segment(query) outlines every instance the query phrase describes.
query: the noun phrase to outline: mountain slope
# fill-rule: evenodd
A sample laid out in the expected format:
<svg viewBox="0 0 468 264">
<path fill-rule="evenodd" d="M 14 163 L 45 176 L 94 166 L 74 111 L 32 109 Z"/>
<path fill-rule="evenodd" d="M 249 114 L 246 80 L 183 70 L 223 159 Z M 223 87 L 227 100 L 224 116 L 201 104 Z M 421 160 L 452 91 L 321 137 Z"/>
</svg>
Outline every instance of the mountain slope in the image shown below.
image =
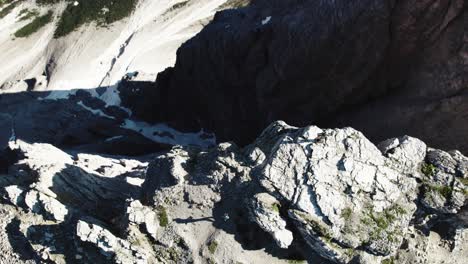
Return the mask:
<svg viewBox="0 0 468 264">
<path fill-rule="evenodd" d="M 66 10 L 80 7 L 80 1 L 76 1 L 78 6 L 74 8 L 74 1 L 41 1 L 53 4 L 39 5 L 33 0 L 18 1 L 14 8 L 8 11 L 4 17 L 0 17 L 0 51 L 0 60 L 7 62 L 0 65 L 0 86 L 5 90 L 25 90 L 27 86 L 16 81 L 36 78 L 37 84 L 34 90 L 64 90 L 115 85 L 126 73 L 141 72 L 151 73 L 145 79 L 154 80 L 156 74 L 175 62 L 175 52 L 179 45 L 197 33 L 211 18 L 216 10 L 223 4 L 227 7 L 226 0 L 176 1 L 162 1 L 140 0 L 129 16 L 104 26 L 98 26 L 99 20 L 85 23 L 72 32 L 60 38 L 54 38 L 57 23 L 61 23 L 61 17 L 71 15 Z M 53 10 L 53 21 L 47 24 L 37 32 L 25 38 L 15 38 L 14 33 L 33 19 L 20 20 L 24 10 L 36 11 L 43 15 L 48 10 Z M 107 13 L 103 10 L 102 16 Z M 5 4 L 3 9 L 9 6 Z"/>
</svg>

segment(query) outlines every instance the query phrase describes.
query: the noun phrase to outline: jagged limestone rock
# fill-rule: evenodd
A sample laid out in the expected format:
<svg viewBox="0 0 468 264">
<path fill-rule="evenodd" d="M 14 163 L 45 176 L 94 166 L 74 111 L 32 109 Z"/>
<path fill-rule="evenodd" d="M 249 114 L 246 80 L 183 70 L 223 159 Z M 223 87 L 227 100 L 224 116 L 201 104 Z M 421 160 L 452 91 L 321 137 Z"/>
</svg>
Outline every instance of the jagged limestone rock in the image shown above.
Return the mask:
<svg viewBox="0 0 468 264">
<path fill-rule="evenodd" d="M 157 212 L 148 207 L 143 206 L 139 200 L 135 200 L 130 202 L 127 208 L 127 215 L 128 219 L 131 224 L 138 225 L 143 224 L 148 234 L 155 238 L 157 230 L 160 224 L 158 218 Z"/>
<path fill-rule="evenodd" d="M 251 214 L 254 221 L 264 230 L 272 235 L 278 245 L 282 248 L 288 248 L 291 244 L 293 240 L 293 233 L 286 228 L 286 222 L 280 215 L 280 205 L 278 201 L 272 196 L 266 193 L 261 193 L 254 196 L 251 202 Z"/>
<path fill-rule="evenodd" d="M 184 182 L 185 178 L 188 174 L 185 168 L 187 165 L 190 158 L 189 153 L 184 149 L 176 147 L 167 153 L 159 156 L 150 163 L 146 173 L 148 176 L 143 185 L 143 200 L 148 203 L 159 198 L 153 196 L 156 191 L 162 191 L 164 188 L 169 189 L 174 186 Z"/>
<path fill-rule="evenodd" d="M 32 212 L 42 214 L 46 217 L 58 221 L 64 221 L 69 212 L 68 211 L 67 207 L 55 199 L 35 190 L 31 190 L 26 193 L 24 201 L 26 205 Z"/>
<path fill-rule="evenodd" d="M 15 185 L 11 185 L 13 186 L 8 186 L 4 188 L 5 198 L 11 203 L 16 206 L 20 206 L 21 202 L 25 201 L 24 200 L 23 194 L 24 196 L 24 190 L 22 187 Z"/>
<path fill-rule="evenodd" d="M 466 196 L 467 158 L 457 151 L 445 152 L 428 148 L 420 140 L 406 136 L 385 141 L 377 147 L 353 128 L 323 129 L 313 126 L 302 128 L 292 127 L 283 122 L 275 122 L 251 145 L 241 148 L 231 143 L 223 143 L 213 148 L 204 150 L 194 147 L 176 147 L 165 153 L 160 153 L 149 163 L 141 161 L 118 157 L 109 157 L 80 153 L 71 155 L 48 144 L 30 144 L 19 140 L 9 144 L 19 160 L 9 168 L 9 174 L 2 178 L 4 202 L 29 210 L 14 211 L 19 223 L 19 231 L 42 259 L 59 263 L 76 255 L 86 261 L 102 258 L 102 262 L 111 261 L 125 263 L 185 263 L 280 262 L 288 262 L 284 257 L 307 251 L 307 261 L 378 263 L 430 262 L 434 254 L 430 252 L 433 247 L 444 254 L 454 254 L 449 263 L 456 263 L 468 248 L 466 233 Z M 447 197 L 428 189 L 428 183 L 453 190 Z M 441 232 L 441 225 L 447 232 L 438 237 L 434 232 Z M 82 251 L 69 248 L 72 243 Z M 436 245 L 449 243 L 452 248 Z M 438 195 L 427 199 L 434 192 Z M 70 233 L 70 227 L 78 227 Z"/>
<path fill-rule="evenodd" d="M 107 158 L 88 154 L 79 154 L 74 157 L 49 144 L 31 144 L 18 140 L 10 143 L 10 149 L 15 152 L 20 160 L 13 166 L 18 167 L 13 171 L 20 174 L 15 179 L 19 181 L 24 178 L 28 179 L 27 185 L 35 191 L 30 193 L 30 208 L 33 208 L 37 201 L 41 200 L 47 204 L 51 201 L 56 201 L 66 206 L 70 206 L 97 215 L 103 219 L 115 217 L 123 212 L 126 198 L 139 196 L 139 186 L 128 179 L 144 180 L 147 164 L 136 160 Z"/>
<path fill-rule="evenodd" d="M 407 136 L 402 137 L 390 139 L 380 143 L 378 147 L 384 155 L 392 161 L 387 164 L 394 167 L 398 170 L 402 170 L 406 173 L 412 173 L 416 171 L 419 166 L 421 162 L 425 158 L 426 154 L 427 147 L 425 143 L 418 139 Z M 417 174 L 413 174 L 413 176 L 418 176 Z"/>
<path fill-rule="evenodd" d="M 113 257 L 115 262 L 124 264 L 129 263 L 141 264 L 147 263 L 147 258 L 145 252 L 144 252 L 136 246 L 132 245 L 127 241 L 121 239 L 115 236 L 109 231 L 97 225 L 88 223 L 84 221 L 79 220 L 77 224 L 76 235 L 84 242 L 89 242 L 95 244 L 106 256 Z"/>
<path fill-rule="evenodd" d="M 465 203 L 468 193 L 468 159 L 457 151 L 447 152 L 439 150 L 429 149 L 426 159 L 426 163 L 421 166 L 421 171 L 423 175 L 424 196 L 422 202 L 426 207 L 439 213 L 446 214 L 450 214 L 457 213 Z"/>
<path fill-rule="evenodd" d="M 302 225 L 306 221 L 309 228 L 301 229 L 304 236 L 314 249 L 323 252 L 330 251 L 334 254 L 323 253 L 323 256 L 332 259 L 340 259 L 333 247 L 354 249 L 362 247 L 376 254 L 388 255 L 394 253 L 400 245 L 412 215 L 416 208 L 413 202 L 416 196 L 416 180 L 406 173 L 423 160 L 423 155 L 410 155 L 412 150 L 422 148 L 418 140 L 409 140 L 406 147 L 400 149 L 402 155 L 412 160 L 393 166 L 394 161 L 386 157 L 368 140 L 359 132 L 351 128 L 323 130 L 313 126 L 287 133 L 277 142 L 260 176 L 263 185 L 271 194 L 288 203 L 291 208 L 295 208 L 290 215 Z"/>
</svg>

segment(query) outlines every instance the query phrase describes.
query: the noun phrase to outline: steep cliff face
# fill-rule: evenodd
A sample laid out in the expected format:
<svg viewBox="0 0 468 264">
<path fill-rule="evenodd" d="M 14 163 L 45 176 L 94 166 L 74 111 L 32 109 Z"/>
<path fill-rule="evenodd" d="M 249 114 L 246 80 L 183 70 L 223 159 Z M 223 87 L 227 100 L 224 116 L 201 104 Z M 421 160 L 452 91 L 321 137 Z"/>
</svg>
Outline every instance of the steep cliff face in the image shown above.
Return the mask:
<svg viewBox="0 0 468 264">
<path fill-rule="evenodd" d="M 357 1 L 270 1 L 258 0 L 243 8 L 221 12 L 197 35 L 182 45 L 178 51 L 176 65 L 160 74 L 145 103 L 147 109 L 152 111 L 152 116 L 145 118 L 161 121 L 168 121 L 179 128 L 188 129 L 203 127 L 215 131 L 219 138 L 246 144 L 272 120 L 282 119 L 297 125 L 302 125 L 310 122 L 327 125 L 355 125 L 367 132 L 372 139 L 378 140 L 404 132 L 421 137 L 438 146 L 468 150 L 464 136 L 467 132 L 466 104 L 467 71 L 466 28 L 467 21 L 465 1 L 395 1 L 379 0 Z M 439 138 L 442 133 L 450 134 L 451 139 Z"/>
</svg>

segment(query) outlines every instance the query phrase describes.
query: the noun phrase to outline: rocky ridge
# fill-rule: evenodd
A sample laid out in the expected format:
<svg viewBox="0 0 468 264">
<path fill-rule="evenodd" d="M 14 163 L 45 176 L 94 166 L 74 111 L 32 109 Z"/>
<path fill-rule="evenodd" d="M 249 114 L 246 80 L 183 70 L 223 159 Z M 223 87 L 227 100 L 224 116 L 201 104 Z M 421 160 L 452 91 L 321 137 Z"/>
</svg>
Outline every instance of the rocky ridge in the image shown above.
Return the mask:
<svg viewBox="0 0 468 264">
<path fill-rule="evenodd" d="M 0 221 L 6 230 L 0 233 L 2 262 L 8 259 L 18 263 L 42 261 L 53 263 L 109 263 L 283 263 L 303 260 L 318 263 L 441 263 L 462 263 L 468 251 L 468 218 L 466 203 L 468 195 L 468 158 L 457 151 L 446 152 L 428 147 L 421 140 L 407 136 L 387 140 L 376 146 L 360 132 L 351 128 L 323 129 L 313 126 L 297 128 L 280 121 L 272 124 L 249 146 L 239 147 L 232 143 L 223 143 L 208 149 L 179 146 L 144 159 L 119 156 L 100 156 L 82 153 L 68 153 L 48 144 L 31 144 L 18 139 L 11 139 L 6 150 L 8 157 L 4 174 L 0 178 L 3 199 L 0 208 L 4 216 Z"/>
</svg>

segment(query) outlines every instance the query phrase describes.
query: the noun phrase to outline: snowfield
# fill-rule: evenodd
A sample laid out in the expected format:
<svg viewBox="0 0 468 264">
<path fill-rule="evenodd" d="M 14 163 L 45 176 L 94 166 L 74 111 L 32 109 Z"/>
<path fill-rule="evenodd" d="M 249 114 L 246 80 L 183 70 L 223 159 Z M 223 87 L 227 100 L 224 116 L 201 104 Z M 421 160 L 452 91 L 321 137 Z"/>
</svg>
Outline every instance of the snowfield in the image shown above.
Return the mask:
<svg viewBox="0 0 468 264">
<path fill-rule="evenodd" d="M 49 82 L 45 84 L 37 85 L 34 90 L 62 90 L 94 88 L 113 85 L 119 81 L 125 73 L 138 72 L 145 72 L 149 80 L 154 80 L 157 73 L 174 64 L 177 48 L 184 42 L 198 32 L 212 17 L 216 11 L 227 0 L 140 0 L 134 12 L 130 17 L 114 23 L 107 27 L 98 27 L 93 23 L 85 25 L 69 35 L 59 39 L 54 39 L 53 34 L 58 16 L 66 6 L 64 2 L 51 7 L 37 7 L 34 0 L 28 0 L 21 3 L 5 17 L 0 20 L 0 61 L 5 62 L 0 65 L 0 85 L 4 91 L 10 88 L 16 91 L 24 90 L 26 86 L 16 84 L 20 80 L 35 78 L 39 79 L 46 75 Z M 54 10 L 55 20 L 28 38 L 15 38 L 13 34 L 29 21 L 18 21 L 19 12 L 26 8 L 35 8 L 40 10 L 41 14 L 46 12 L 49 8 Z"/>
</svg>

